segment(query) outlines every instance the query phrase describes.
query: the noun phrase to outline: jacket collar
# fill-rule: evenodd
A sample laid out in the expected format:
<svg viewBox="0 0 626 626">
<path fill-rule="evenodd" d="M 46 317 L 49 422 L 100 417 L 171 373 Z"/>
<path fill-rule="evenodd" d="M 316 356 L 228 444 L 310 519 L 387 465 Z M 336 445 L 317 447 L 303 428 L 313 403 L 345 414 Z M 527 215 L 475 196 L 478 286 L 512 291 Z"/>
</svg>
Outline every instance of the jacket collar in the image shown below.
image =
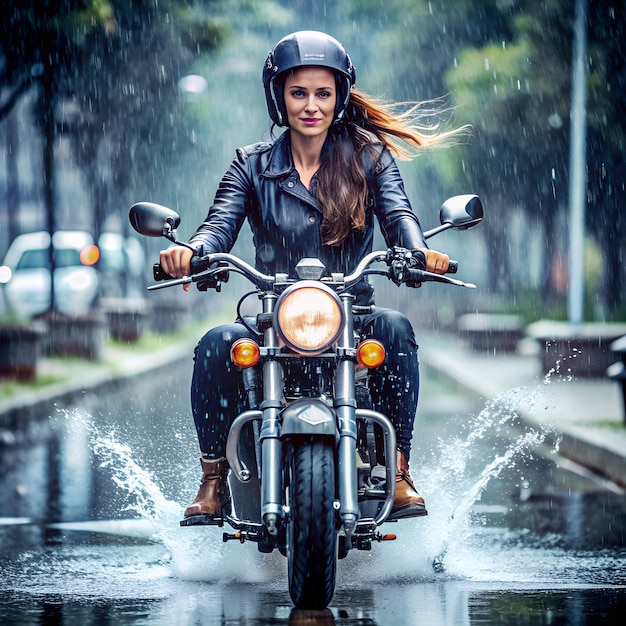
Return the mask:
<svg viewBox="0 0 626 626">
<path fill-rule="evenodd" d="M 262 175 L 269 178 L 281 178 L 289 175 L 295 169 L 291 153 L 290 144 L 290 136 L 289 131 L 286 131 L 276 140 L 270 152 L 268 163 Z"/>
<path fill-rule="evenodd" d="M 280 185 L 284 192 L 297 198 L 306 203 L 321 213 L 321 210 L 316 199 L 307 188 L 300 183 L 295 184 L 295 180 L 299 179 L 294 165 L 290 147 L 290 138 L 289 131 L 285 131 L 275 142 L 270 151 L 268 163 L 262 175 L 267 178 L 278 180 Z"/>
</svg>

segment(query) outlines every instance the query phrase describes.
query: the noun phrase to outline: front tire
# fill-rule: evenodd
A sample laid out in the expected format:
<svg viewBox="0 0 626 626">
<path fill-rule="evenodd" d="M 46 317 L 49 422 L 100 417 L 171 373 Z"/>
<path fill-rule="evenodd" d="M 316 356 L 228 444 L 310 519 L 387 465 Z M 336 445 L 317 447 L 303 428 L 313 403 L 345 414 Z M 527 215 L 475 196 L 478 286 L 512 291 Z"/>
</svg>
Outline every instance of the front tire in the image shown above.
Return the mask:
<svg viewBox="0 0 626 626">
<path fill-rule="evenodd" d="M 288 504 L 289 508 L 289 519 L 287 529 L 287 547 L 289 591 L 295 606 L 301 609 L 323 609 L 328 606 L 334 593 L 336 575 L 337 547 L 336 516 L 333 505 L 335 498 L 335 455 L 331 440 L 317 440 L 310 438 L 298 438 L 289 442 L 288 454 L 289 486 Z"/>
</svg>

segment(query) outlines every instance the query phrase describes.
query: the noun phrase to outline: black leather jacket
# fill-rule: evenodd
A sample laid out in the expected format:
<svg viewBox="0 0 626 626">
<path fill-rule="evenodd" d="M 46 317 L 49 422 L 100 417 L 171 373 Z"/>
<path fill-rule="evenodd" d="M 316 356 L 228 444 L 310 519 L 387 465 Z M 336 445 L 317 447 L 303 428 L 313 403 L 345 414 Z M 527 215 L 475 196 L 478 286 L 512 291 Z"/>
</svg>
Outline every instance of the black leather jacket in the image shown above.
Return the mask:
<svg viewBox="0 0 626 626">
<path fill-rule="evenodd" d="M 255 265 L 259 271 L 272 275 L 278 272 L 286 272 L 293 276 L 295 265 L 304 257 L 319 258 L 330 272 L 350 273 L 367 253 L 372 251 L 374 231 L 374 215 L 377 218 L 387 246 L 401 246 L 412 249 L 427 247 L 418 219 L 411 209 L 398 168 L 390 152 L 380 143 L 374 144 L 375 156 L 363 150 L 364 169 L 368 182 L 370 195 L 365 228 L 361 231 L 354 231 L 340 246 L 329 246 L 321 244 L 320 227 L 322 212 L 313 195 L 300 181 L 292 159 L 288 130 L 273 143 L 258 143 L 237 150 L 237 156 L 222 179 L 207 217 L 191 238 L 190 243 L 204 253 L 230 251 L 246 217 L 251 227 L 256 254 Z"/>
</svg>

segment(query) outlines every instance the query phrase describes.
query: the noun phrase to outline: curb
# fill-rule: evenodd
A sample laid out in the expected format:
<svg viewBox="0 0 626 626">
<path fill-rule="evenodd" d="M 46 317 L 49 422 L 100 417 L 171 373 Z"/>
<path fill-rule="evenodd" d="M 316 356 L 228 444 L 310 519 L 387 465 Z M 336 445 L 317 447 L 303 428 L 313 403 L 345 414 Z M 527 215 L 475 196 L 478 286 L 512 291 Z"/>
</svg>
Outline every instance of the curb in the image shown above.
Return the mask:
<svg viewBox="0 0 626 626">
<path fill-rule="evenodd" d="M 113 353 L 107 362 L 97 364 L 93 371 L 82 371 L 78 379 L 69 378 L 61 382 L 32 391 L 20 393 L 14 397 L 0 403 L 0 443 L 4 437 L 2 431 L 6 430 L 15 433 L 23 430 L 31 421 L 49 414 L 58 407 L 76 404 L 88 393 L 110 393 L 124 389 L 138 378 L 152 373 L 160 369 L 170 368 L 191 359 L 196 341 L 178 343 L 155 352 L 138 355 L 123 354 L 122 360 L 116 360 Z"/>
<path fill-rule="evenodd" d="M 459 348 L 437 347 L 420 349 L 420 361 L 440 375 L 458 384 L 468 391 L 487 400 L 493 400 L 504 393 L 521 388 L 537 389 L 541 392 L 552 392 L 541 408 L 514 408 L 527 428 L 549 428 L 555 432 L 548 434 L 548 442 L 558 446 L 558 455 L 583 467 L 598 479 L 611 481 L 613 490 L 621 492 L 626 488 L 626 428 L 616 432 L 593 423 L 594 416 L 583 412 L 588 411 L 604 416 L 613 417 L 621 413 L 616 386 L 614 395 L 603 394 L 604 390 L 612 391 L 614 383 L 608 381 L 582 382 L 575 379 L 563 384 L 558 383 L 542 385 L 539 364 L 534 356 L 480 354 Z M 593 398 L 589 399 L 590 404 L 576 403 L 577 396 L 583 397 L 591 385 L 595 385 L 602 401 L 592 405 Z"/>
</svg>

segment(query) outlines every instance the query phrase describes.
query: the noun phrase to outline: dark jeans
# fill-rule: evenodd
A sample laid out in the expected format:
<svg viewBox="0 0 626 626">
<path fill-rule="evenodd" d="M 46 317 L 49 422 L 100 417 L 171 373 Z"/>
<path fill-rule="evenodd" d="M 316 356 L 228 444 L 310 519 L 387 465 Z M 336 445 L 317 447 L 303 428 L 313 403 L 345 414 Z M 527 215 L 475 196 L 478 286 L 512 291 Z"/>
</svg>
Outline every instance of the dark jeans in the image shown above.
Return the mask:
<svg viewBox="0 0 626 626">
<path fill-rule="evenodd" d="M 216 327 L 207 332 L 196 346 L 191 391 L 191 404 L 201 452 L 211 457 L 218 458 L 225 455 L 226 442 L 230 426 L 237 415 L 248 408 L 241 372 L 230 360 L 230 347 L 236 339 L 252 336 L 241 322 Z M 368 383 L 374 409 L 388 416 L 396 430 L 397 448 L 409 457 L 419 391 L 418 348 L 410 321 L 396 310 L 377 308 L 373 313 L 361 316 L 354 322 L 363 338 L 375 338 L 382 342 L 386 350 L 386 358 L 383 366 L 370 372 Z"/>
</svg>

